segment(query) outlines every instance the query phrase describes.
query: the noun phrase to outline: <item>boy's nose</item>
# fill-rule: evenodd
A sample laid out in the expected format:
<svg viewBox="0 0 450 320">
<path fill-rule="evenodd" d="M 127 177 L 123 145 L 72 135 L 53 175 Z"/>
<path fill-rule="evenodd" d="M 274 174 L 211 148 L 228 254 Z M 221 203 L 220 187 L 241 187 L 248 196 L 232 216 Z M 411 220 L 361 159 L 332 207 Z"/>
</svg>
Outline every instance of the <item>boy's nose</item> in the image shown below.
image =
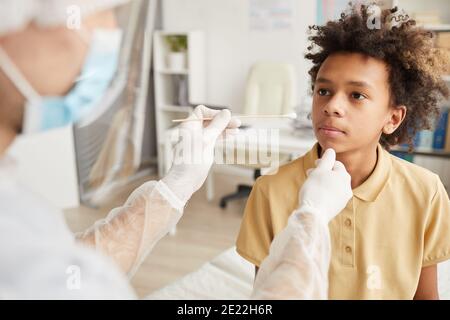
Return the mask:
<svg viewBox="0 0 450 320">
<path fill-rule="evenodd" d="M 339 95 L 335 95 L 331 97 L 331 98 L 323 108 L 323 112 L 328 116 L 343 117 L 345 114 L 345 109 L 344 105 L 345 102 L 340 99 Z"/>
</svg>

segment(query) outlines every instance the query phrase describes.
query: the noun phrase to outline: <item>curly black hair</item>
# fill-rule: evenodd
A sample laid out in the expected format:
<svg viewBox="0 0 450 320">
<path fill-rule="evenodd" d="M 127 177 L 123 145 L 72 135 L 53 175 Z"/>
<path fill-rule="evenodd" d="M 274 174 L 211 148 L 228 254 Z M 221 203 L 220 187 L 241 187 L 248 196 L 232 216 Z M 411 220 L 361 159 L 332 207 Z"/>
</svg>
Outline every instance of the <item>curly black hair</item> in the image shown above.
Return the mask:
<svg viewBox="0 0 450 320">
<path fill-rule="evenodd" d="M 340 19 L 336 21 L 330 21 L 322 26 L 310 26 L 310 45 L 304 58 L 311 60 L 313 65 L 309 72 L 312 82 L 312 91 L 320 67 L 327 57 L 334 53 L 341 52 L 351 52 L 360 53 L 383 61 L 388 65 L 391 102 L 392 107 L 403 105 L 407 107 L 407 113 L 403 122 L 395 132 L 389 135 L 382 134 L 380 142 L 385 148 L 402 143 L 408 143 L 411 149 L 414 135 L 422 129 L 430 129 L 439 114 L 441 99 L 449 97 L 449 89 L 441 76 L 450 70 L 448 52 L 435 47 L 432 33 L 416 26 L 416 22 L 405 15 L 399 13 L 398 8 L 381 10 L 380 21 L 380 28 L 369 29 L 367 22 L 371 17 L 370 5 L 353 5 L 350 1 L 347 13 L 342 13 Z M 398 22 L 397 26 L 391 22 Z"/>
</svg>

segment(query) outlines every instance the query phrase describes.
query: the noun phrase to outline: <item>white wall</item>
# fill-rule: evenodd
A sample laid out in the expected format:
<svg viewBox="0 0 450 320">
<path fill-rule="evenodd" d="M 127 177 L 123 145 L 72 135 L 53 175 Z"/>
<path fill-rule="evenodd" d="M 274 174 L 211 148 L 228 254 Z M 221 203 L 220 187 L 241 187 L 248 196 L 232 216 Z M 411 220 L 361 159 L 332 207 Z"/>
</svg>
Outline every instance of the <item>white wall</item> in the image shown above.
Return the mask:
<svg viewBox="0 0 450 320">
<path fill-rule="evenodd" d="M 278 30 L 266 32 L 250 30 L 250 21 L 249 16 L 250 0 L 163 0 L 163 29 L 173 31 L 181 31 L 201 29 L 206 32 L 207 62 L 207 99 L 206 103 L 230 106 L 234 112 L 240 112 L 243 105 L 246 76 L 251 65 L 257 61 L 282 61 L 291 63 L 296 66 L 298 74 L 298 91 L 299 98 L 307 93 L 309 87 L 308 64 L 303 57 L 307 46 L 307 33 L 308 25 L 315 23 L 316 11 L 316 1 L 293 0 L 292 28 L 285 30 Z"/>
</svg>

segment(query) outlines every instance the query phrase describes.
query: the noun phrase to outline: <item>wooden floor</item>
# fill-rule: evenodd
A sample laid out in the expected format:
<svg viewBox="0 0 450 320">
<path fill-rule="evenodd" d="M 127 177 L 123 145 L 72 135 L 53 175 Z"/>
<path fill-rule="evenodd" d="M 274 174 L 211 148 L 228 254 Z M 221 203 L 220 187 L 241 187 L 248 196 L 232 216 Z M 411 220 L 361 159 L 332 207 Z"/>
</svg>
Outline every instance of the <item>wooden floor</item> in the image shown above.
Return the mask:
<svg viewBox="0 0 450 320">
<path fill-rule="evenodd" d="M 193 196 L 186 209 L 183 217 L 177 227 L 175 235 L 167 235 L 155 248 L 145 261 L 132 280 L 132 284 L 139 297 L 143 297 L 156 290 L 199 268 L 200 266 L 235 244 L 246 200 L 238 200 L 231 202 L 225 211 L 219 208 L 218 203 L 221 196 L 235 191 L 237 183 L 252 183 L 248 178 L 226 175 L 216 173 L 214 181 L 215 191 L 215 199 L 211 202 L 206 201 L 206 193 L 203 188 Z M 117 196 L 109 205 L 104 208 L 96 210 L 84 207 L 66 210 L 65 215 L 70 228 L 74 231 L 84 230 L 95 221 L 105 216 L 110 209 L 122 203 L 133 189 L 141 183 L 140 181 Z"/>
</svg>

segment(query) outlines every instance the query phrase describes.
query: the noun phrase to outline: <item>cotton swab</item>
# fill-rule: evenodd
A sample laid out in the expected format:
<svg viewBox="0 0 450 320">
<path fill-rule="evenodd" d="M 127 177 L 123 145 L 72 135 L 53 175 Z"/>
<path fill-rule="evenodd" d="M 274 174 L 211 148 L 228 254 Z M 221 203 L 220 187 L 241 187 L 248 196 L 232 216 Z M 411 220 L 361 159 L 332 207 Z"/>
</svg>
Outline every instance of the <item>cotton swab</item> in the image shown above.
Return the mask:
<svg viewBox="0 0 450 320">
<path fill-rule="evenodd" d="M 244 115 L 232 116 L 235 118 L 242 119 L 249 118 L 253 118 L 257 119 L 262 118 L 279 118 L 296 119 L 298 114 L 294 113 L 288 113 L 290 114 L 276 115 Z M 209 117 L 210 118 L 195 118 L 175 119 L 171 121 L 175 123 L 180 123 L 190 121 L 210 121 L 214 119 Z"/>
</svg>

